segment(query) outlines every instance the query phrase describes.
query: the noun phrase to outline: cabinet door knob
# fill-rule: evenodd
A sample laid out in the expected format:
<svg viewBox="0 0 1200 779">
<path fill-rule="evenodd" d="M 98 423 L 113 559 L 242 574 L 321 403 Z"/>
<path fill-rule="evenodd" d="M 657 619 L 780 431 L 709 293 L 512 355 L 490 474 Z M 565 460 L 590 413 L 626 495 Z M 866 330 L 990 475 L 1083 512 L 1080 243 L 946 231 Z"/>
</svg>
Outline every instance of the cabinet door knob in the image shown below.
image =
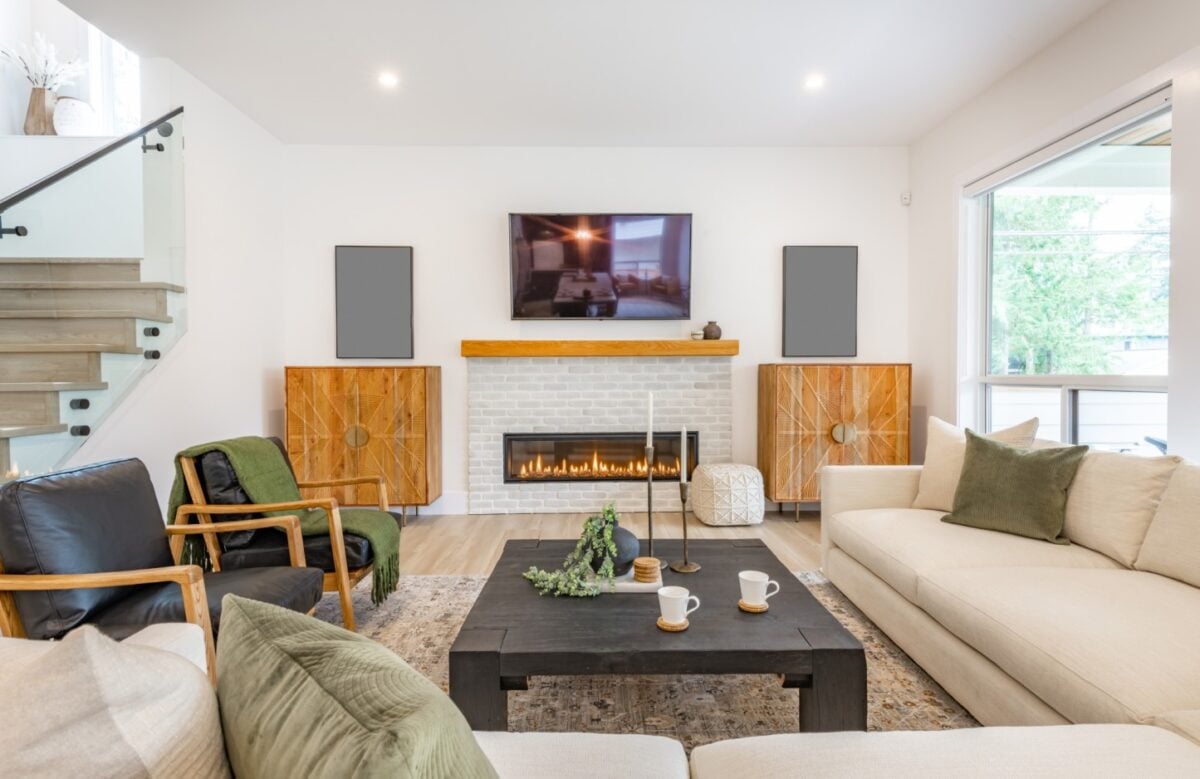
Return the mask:
<svg viewBox="0 0 1200 779">
<path fill-rule="evenodd" d="M 857 438 L 857 430 L 853 423 L 838 423 L 831 428 L 830 435 L 833 440 L 839 444 L 852 444 Z"/>
</svg>

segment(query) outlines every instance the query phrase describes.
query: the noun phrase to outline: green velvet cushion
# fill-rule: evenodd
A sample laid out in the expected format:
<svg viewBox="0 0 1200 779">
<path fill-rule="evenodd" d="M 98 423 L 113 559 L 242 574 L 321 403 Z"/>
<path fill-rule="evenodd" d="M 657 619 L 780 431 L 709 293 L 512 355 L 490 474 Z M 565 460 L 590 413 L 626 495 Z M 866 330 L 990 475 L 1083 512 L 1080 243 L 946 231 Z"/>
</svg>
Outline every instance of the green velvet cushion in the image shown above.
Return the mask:
<svg viewBox="0 0 1200 779">
<path fill-rule="evenodd" d="M 1063 532 L 1068 489 L 1089 447 L 1084 446 L 1060 447 L 1036 450 L 1025 450 L 985 438 L 968 430 L 964 463 L 954 498 L 952 512 L 942 518 L 944 522 L 997 531 L 1063 544 L 1069 543 Z"/>
<path fill-rule="evenodd" d="M 444 692 L 385 647 L 337 627 L 288 610 L 230 595 L 224 598 L 217 661 L 220 712 L 230 764 L 238 777 L 296 779 L 300 777 L 459 777 L 469 779 L 497 776 L 460 712 Z"/>
</svg>

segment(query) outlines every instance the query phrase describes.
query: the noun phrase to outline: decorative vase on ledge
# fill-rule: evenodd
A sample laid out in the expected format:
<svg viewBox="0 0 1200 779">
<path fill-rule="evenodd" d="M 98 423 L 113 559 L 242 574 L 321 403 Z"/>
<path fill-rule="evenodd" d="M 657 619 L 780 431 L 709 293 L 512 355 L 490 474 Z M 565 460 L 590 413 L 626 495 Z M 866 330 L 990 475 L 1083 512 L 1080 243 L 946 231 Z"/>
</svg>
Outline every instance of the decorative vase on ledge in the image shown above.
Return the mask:
<svg viewBox="0 0 1200 779">
<path fill-rule="evenodd" d="M 33 87 L 31 91 L 27 112 L 23 126 L 23 130 L 26 135 L 56 135 L 53 118 L 57 95 L 51 90 L 41 87 Z"/>
<path fill-rule="evenodd" d="M 705 340 L 719 340 L 722 335 L 722 331 L 718 324 L 714 321 L 708 321 L 707 325 L 703 329 L 703 336 Z"/>
</svg>

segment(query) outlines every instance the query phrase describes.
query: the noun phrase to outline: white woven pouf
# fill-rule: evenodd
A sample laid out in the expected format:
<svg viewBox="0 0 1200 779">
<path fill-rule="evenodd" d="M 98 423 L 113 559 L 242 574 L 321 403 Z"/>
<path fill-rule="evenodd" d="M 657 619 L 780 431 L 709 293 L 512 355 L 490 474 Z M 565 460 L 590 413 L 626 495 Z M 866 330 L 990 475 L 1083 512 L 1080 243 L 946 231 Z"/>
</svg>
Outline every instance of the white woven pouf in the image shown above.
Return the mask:
<svg viewBox="0 0 1200 779">
<path fill-rule="evenodd" d="M 750 525 L 762 523 L 764 514 L 764 492 L 762 474 L 754 466 L 738 464 L 698 465 L 694 472 L 690 496 L 692 509 L 697 518 L 706 524 L 716 526 Z"/>
</svg>

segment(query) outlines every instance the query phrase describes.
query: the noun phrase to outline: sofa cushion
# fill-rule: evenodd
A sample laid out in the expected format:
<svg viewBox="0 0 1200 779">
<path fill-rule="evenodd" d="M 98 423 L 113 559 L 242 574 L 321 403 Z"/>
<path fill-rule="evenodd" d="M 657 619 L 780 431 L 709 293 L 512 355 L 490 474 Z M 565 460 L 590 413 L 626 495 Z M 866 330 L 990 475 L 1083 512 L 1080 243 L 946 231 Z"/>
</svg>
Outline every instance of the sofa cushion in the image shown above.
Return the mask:
<svg viewBox="0 0 1200 779">
<path fill-rule="evenodd" d="M 1084 459 L 1069 490 L 1064 531 L 1070 540 L 1113 558 L 1127 567 L 1132 567 L 1162 496 L 1181 458 L 1168 456 L 1147 458 L 1111 452 L 1090 451 Z"/>
<path fill-rule="evenodd" d="M 954 496 L 962 469 L 966 448 L 965 430 L 931 415 L 927 425 L 927 439 L 924 465 L 921 472 L 917 496 L 912 504 L 912 508 L 931 509 L 947 512 L 952 510 Z M 1038 428 L 1038 419 L 1034 418 L 1010 428 L 993 432 L 984 436 L 992 440 L 1023 448 L 1029 448 L 1033 442 Z"/>
<path fill-rule="evenodd" d="M 0 698 L 19 708 L 21 716 L 6 716 L 0 732 L 0 747 L 6 776 L 107 777 L 229 777 L 215 695 L 208 678 L 187 660 L 161 650 L 125 643 L 117 644 L 90 626 L 83 626 L 56 642 L 24 641 L 20 658 L 7 651 L 8 639 L 0 652 Z"/>
<path fill-rule="evenodd" d="M 1135 563 L 1135 568 L 1171 577 L 1200 588 L 1200 464 L 1182 463 L 1174 471 L 1147 532 Z"/>
<path fill-rule="evenodd" d="M 263 603 L 229 596 L 224 603 L 224 627 L 217 651 L 219 701 L 230 763 L 237 776 L 305 777 L 309 776 L 450 777 L 465 779 L 497 776 L 457 707 L 444 692 L 385 647 L 369 639 L 309 617 Z"/>
<path fill-rule="evenodd" d="M 1067 493 L 1087 449 L 1081 446 L 1036 450 L 1022 449 L 987 439 L 967 431 L 967 444 L 962 473 L 955 495 L 953 512 L 942 518 L 944 522 L 1006 533 L 1061 544 L 1069 543 L 1063 534 Z"/>
<path fill-rule="evenodd" d="M 204 573 L 206 595 L 214 636 L 220 632 L 223 598 L 230 593 L 283 606 L 294 611 L 303 613 L 313 608 L 323 595 L 323 573 L 317 568 L 272 567 Z M 180 587 L 174 583 L 168 582 L 132 588 L 132 594 L 94 615 L 91 622 L 111 637 L 119 640 L 132 635 L 151 623 L 186 621 Z"/>
<path fill-rule="evenodd" d="M 644 777 L 656 779 L 689 779 L 688 759 L 681 744 L 673 739 L 659 736 L 587 733 L 493 732 L 478 731 L 473 735 L 501 779 L 529 779 L 533 777 L 554 777 L 558 779 L 593 779 L 600 776 L 625 777 Z"/>
<path fill-rule="evenodd" d="M 1193 709 L 1185 711 L 1171 712 L 1154 717 L 1154 725 L 1169 730 L 1200 744 L 1200 709 Z"/>
<path fill-rule="evenodd" d="M 1075 725 L 1040 727 L 994 727 L 925 732 L 899 731 L 876 733 L 850 732 L 772 735 L 730 740 L 697 747 L 690 755 L 693 779 L 726 779 L 730 777 L 771 777 L 775 779 L 812 779 L 852 777 L 926 778 L 931 777 L 1190 777 L 1200 773 L 1200 746 L 1159 728 L 1134 725 Z"/>
<path fill-rule="evenodd" d="M 105 572 L 169 566 L 173 564 L 155 492 L 145 466 L 137 459 L 101 463 L 13 481 L 0 488 L 0 557 L 8 574 L 57 574 Z M 111 588 L 15 593 L 17 608 L 27 635 L 34 639 L 57 638 L 128 594 L 129 588 Z"/>
<path fill-rule="evenodd" d="M 865 509 L 840 513 L 829 518 L 825 530 L 834 544 L 885 581 L 911 602 L 916 602 L 919 575 L 946 568 L 1012 566 L 1055 566 L 1069 568 L 1119 568 L 1117 562 L 1083 547 L 1056 545 L 1008 534 L 959 526 L 941 522 L 942 512 L 912 509 Z"/>
<path fill-rule="evenodd" d="M 1152 722 L 1155 714 L 1200 707 L 1200 590 L 1159 575 L 1134 571 L 1020 567 L 1008 568 L 940 570 L 923 574 L 918 589 L 918 605 L 964 641 L 1073 722 Z"/>
</svg>

